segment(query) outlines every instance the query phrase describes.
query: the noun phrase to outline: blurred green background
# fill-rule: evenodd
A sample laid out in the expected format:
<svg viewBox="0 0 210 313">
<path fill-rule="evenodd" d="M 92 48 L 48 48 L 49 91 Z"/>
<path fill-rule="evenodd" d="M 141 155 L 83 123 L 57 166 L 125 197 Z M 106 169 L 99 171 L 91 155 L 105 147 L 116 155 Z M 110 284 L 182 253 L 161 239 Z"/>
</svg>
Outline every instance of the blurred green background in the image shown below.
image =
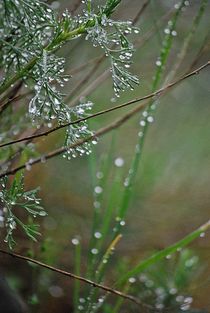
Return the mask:
<svg viewBox="0 0 210 313">
<path fill-rule="evenodd" d="M 125 233 L 116 251 L 116 256 L 127 257 L 134 263 L 154 250 L 163 248 L 181 238 L 209 219 L 210 205 L 210 137 L 209 68 L 198 75 L 187 80 L 171 90 L 158 100 L 158 106 L 155 116 L 155 122 L 151 125 L 147 136 L 140 168 L 138 173 L 132 200 L 126 221 Z M 84 258 L 82 263 L 84 272 L 93 212 L 93 191 L 98 178 L 93 178 L 100 169 L 101 161 L 110 149 L 114 134 L 114 147 L 111 152 L 112 166 L 110 166 L 109 183 L 105 193 L 108 200 L 114 175 L 119 172 L 122 178 L 122 186 L 133 156 L 139 129 L 139 115 L 137 115 L 115 132 L 110 133 L 99 139 L 98 143 L 93 149 L 97 164 L 94 176 L 91 170 L 91 160 L 86 156 L 68 161 L 61 157 L 55 158 L 43 164 L 36 165 L 27 175 L 27 187 L 41 186 L 41 198 L 48 213 L 42 225 L 43 236 L 40 245 L 29 246 L 24 240 L 18 249 L 23 252 L 31 248 L 37 258 L 73 272 L 73 247 L 70 240 L 76 235 L 81 236 Z M 140 33 L 132 39 L 137 42 L 132 71 L 140 77 L 140 84 L 134 91 L 123 93 L 118 101 L 114 103 L 110 100 L 113 96 L 112 82 L 110 77 L 87 97 L 94 103 L 94 112 L 104 109 L 133 98 L 145 95 L 151 91 L 151 85 L 156 66 L 155 63 L 159 55 L 165 27 L 169 19 L 170 11 L 176 1 L 152 0 L 139 20 Z M 34 294 L 31 300 L 34 305 L 34 312 L 71 312 L 72 282 L 67 279 L 37 268 L 25 269 L 24 264 L 13 260 L 10 267 L 3 261 L 4 268 L 23 294 L 30 296 Z M 192 292 L 194 297 L 194 306 L 198 308 L 208 308 L 210 304 L 209 296 L 210 254 L 209 234 L 204 238 L 195 241 L 191 247 L 198 256 L 204 269 Z M 101 54 L 100 48 L 94 48 L 82 38 L 68 44 L 61 53 L 66 56 L 68 73 L 72 71 Z M 201 1 L 193 0 L 178 21 L 177 32 L 165 71 L 166 75 L 174 63 Z M 209 2 L 205 14 L 194 36 L 187 54 L 176 77 L 186 72 L 198 53 L 209 31 L 210 1 Z M 137 0 L 123 0 L 115 15 L 116 18 L 132 19 L 144 2 Z M 46 152 L 62 145 L 63 131 L 38 141 L 40 151 Z M 127 108 L 91 120 L 89 124 L 91 129 L 97 130 L 125 113 Z M 73 76 L 65 90 L 66 95 L 70 93 L 94 66 L 90 64 Z M 81 89 L 76 90 L 75 97 L 82 97 L 84 89 L 108 68 L 108 61 L 102 63 L 97 71 Z M 208 40 L 194 68 L 209 60 L 210 45 Z M 59 5 L 59 13 L 66 8 L 70 11 L 75 8 L 76 1 L 54 1 L 54 5 Z M 114 163 L 117 157 L 123 158 L 124 166 L 118 169 Z M 36 304 L 36 295 L 38 289 L 40 304 Z M 148 40 L 143 39 L 151 31 Z M 76 14 L 83 8 L 78 7 Z M 106 201 L 103 209 L 106 210 Z M 31 282 L 25 280 L 29 278 Z"/>
</svg>

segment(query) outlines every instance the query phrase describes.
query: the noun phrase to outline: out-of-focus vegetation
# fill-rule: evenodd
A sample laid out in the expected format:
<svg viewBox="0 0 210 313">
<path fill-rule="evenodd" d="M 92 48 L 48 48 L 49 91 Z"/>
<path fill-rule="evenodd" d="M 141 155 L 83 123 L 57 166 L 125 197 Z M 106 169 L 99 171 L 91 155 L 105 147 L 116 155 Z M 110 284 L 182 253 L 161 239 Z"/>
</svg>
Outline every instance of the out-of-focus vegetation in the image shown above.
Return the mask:
<svg viewBox="0 0 210 313">
<path fill-rule="evenodd" d="M 67 160 L 59 156 L 48 161 L 44 160 L 25 172 L 25 185 L 28 191 L 39 185 L 42 189 L 39 193 L 43 205 L 48 214 L 41 222 L 41 236 L 36 243 L 32 243 L 16 231 L 18 252 L 74 273 L 133 295 L 144 304 L 140 307 L 135 304 L 73 280 L 29 263 L 1 256 L 2 271 L 11 285 L 21 296 L 27 304 L 30 312 L 96 312 L 111 313 L 159 311 L 182 312 L 209 312 L 209 279 L 210 275 L 209 256 L 209 234 L 199 230 L 196 234 L 197 239 L 186 250 L 184 246 L 189 240 L 170 250 L 164 250 L 209 220 L 209 208 L 210 204 L 209 187 L 210 182 L 209 69 L 207 68 L 197 75 L 185 80 L 162 96 L 151 100 L 145 110 L 136 114 L 120 127 L 97 139 L 98 143 L 92 146 L 92 154 Z M 72 77 L 64 88 L 70 106 L 85 98 L 94 103 L 93 113 L 150 93 L 171 82 L 208 61 L 210 48 L 209 19 L 210 1 L 175 1 L 153 0 L 147 1 L 123 0 L 114 12 L 113 19 L 132 20 L 137 16 L 136 25 L 141 31 L 130 36 L 135 47 L 134 62 L 130 69 L 141 79 L 138 86 L 121 94 L 119 99 L 114 96 L 107 58 L 100 60 L 103 53 L 99 47 L 94 47 L 82 36 L 70 42 L 59 50 L 58 55 L 66 58 L 66 70 Z M 31 151 L 32 144 L 28 145 L 20 160 L 12 162 L 12 167 L 28 160 L 59 147 L 63 144 L 64 130 L 60 130 L 48 136 L 34 139 L 35 149 Z M 104 127 L 123 115 L 137 104 L 88 120 L 89 129 L 94 130 Z M 48 1 L 62 13 L 66 8 L 75 15 L 83 11 L 82 1 L 62 1 Z M 8 116 L 12 115 L 15 123 L 21 116 L 15 114 L 29 103 L 29 98 L 17 102 L 13 109 L 7 108 L 2 117 L 4 126 L 8 121 Z M 148 260 L 144 268 L 138 267 L 142 260 Z M 12 151 L 4 149 L 2 159 Z M 27 129 L 17 136 L 30 135 Z M 150 255 L 156 256 L 150 265 Z M 20 94 L 26 92 L 23 86 Z M 127 276 L 134 268 L 133 275 Z M 21 211 L 21 217 L 27 219 Z M 103 1 L 92 1 L 99 4 Z M 160 251 L 166 252 L 161 256 Z"/>
</svg>

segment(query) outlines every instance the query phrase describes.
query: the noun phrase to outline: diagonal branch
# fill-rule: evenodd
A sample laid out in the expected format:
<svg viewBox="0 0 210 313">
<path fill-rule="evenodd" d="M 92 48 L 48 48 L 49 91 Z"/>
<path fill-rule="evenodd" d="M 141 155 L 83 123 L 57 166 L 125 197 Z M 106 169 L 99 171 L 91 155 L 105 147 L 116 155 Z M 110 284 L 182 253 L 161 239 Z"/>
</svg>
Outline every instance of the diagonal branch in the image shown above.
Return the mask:
<svg viewBox="0 0 210 313">
<path fill-rule="evenodd" d="M 195 75 L 196 75 L 210 65 L 210 61 L 209 61 L 204 64 L 198 68 L 187 74 L 183 76 L 171 83 L 165 86 L 154 92 L 139 98 L 134 99 L 124 103 L 105 110 L 100 111 L 86 117 L 78 119 L 72 122 L 67 123 L 56 127 L 49 130 L 35 135 L 29 136 L 5 143 L 0 145 L 0 148 L 18 143 L 24 141 L 31 139 L 40 138 L 38 137 L 46 136 L 54 132 L 64 128 L 68 126 L 77 124 L 107 113 L 123 108 L 136 103 L 139 102 L 153 98 L 159 97 L 160 96 L 168 90 L 177 85 L 183 81 Z"/>
<path fill-rule="evenodd" d="M 6 251 L 2 249 L 0 249 L 0 253 L 25 261 L 32 263 L 52 271 L 79 281 L 83 282 L 92 286 L 93 287 L 98 288 L 107 292 L 123 298 L 127 300 L 131 301 L 136 304 L 150 309 L 155 309 L 151 306 L 143 303 L 137 298 L 131 295 L 126 294 L 120 291 L 104 285 L 97 283 L 93 281 L 66 271 L 57 268 L 49 265 L 42 262 L 22 255 L 15 253 Z"/>
</svg>

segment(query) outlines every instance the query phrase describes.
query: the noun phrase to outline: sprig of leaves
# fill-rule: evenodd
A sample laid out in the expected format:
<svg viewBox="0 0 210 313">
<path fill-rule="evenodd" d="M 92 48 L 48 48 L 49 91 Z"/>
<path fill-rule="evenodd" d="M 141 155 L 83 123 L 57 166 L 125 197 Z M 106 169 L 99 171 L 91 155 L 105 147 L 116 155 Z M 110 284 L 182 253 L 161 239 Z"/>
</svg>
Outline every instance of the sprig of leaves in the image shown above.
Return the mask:
<svg viewBox="0 0 210 313">
<path fill-rule="evenodd" d="M 0 203 L 1 207 L 0 213 L 1 219 L 1 226 L 5 227 L 7 232 L 5 240 L 8 244 L 11 250 L 14 246 L 15 242 L 13 235 L 14 230 L 19 226 L 20 226 L 26 235 L 32 240 L 36 241 L 36 237 L 41 234 L 38 231 L 39 225 L 32 223 L 33 218 L 38 216 L 43 217 L 47 215 L 46 211 L 44 209 L 40 204 L 40 200 L 37 196 L 38 188 L 28 191 L 24 191 L 24 187 L 23 176 L 19 178 L 14 178 L 13 182 L 11 183 L 10 187 L 8 186 L 9 182 L 7 178 L 1 179 Z M 24 210 L 30 219 L 28 224 L 23 223 L 16 213 L 18 209 Z"/>
<path fill-rule="evenodd" d="M 88 28 L 87 31 L 86 40 L 91 40 L 94 47 L 100 46 L 104 50 L 105 54 L 110 60 L 114 91 L 117 97 L 119 97 L 121 91 L 125 91 L 127 89 L 133 90 L 133 86 L 139 83 L 138 77 L 130 73 L 128 69 L 132 63 L 132 57 L 135 50 L 133 44 L 128 40 L 127 35 L 133 33 L 137 33 L 140 31 L 135 27 L 133 27 L 131 21 L 115 21 L 109 18 L 106 7 L 104 7 L 99 15 L 93 12 L 88 13 L 88 19 L 93 21 L 94 25 Z"/>
<path fill-rule="evenodd" d="M 83 144 L 74 148 L 68 148 L 71 146 L 79 140 L 83 138 L 88 137 L 93 135 L 93 132 L 89 130 L 87 122 L 84 120 L 85 121 L 75 124 L 73 124 L 69 125 L 66 131 L 65 145 L 67 148 L 67 152 L 63 155 L 69 159 L 74 158 L 78 156 L 79 155 L 81 156 L 85 154 L 88 155 L 91 153 L 91 144 L 90 142 L 86 142 Z M 88 115 L 88 110 L 89 112 L 92 108 L 93 104 L 91 101 L 85 101 L 85 99 L 78 105 L 77 106 L 70 109 L 69 120 L 67 121 L 71 122 L 71 118 L 78 119 L 83 118 Z M 92 143 L 95 144 L 97 143 L 97 140 L 92 140 Z"/>
</svg>

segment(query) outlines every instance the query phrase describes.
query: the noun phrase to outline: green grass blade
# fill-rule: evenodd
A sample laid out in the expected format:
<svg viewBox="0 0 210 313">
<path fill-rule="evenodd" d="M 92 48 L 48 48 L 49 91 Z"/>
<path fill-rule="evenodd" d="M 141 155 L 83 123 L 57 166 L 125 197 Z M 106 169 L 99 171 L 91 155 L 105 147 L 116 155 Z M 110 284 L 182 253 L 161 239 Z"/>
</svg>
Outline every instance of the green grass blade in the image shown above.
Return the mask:
<svg viewBox="0 0 210 313">
<path fill-rule="evenodd" d="M 99 209 L 96 205 L 94 208 L 93 225 L 92 223 L 91 237 L 88 250 L 87 272 L 87 277 L 93 279 L 92 275 L 94 274 L 94 267 L 97 256 L 90 251 L 96 246 L 97 240 L 94 235 L 97 230 L 100 229 L 101 223 L 101 207 L 99 207 Z M 103 161 L 101 165 L 100 172 L 101 172 L 103 176 L 100 180 L 100 187 L 104 190 L 108 181 L 108 178 L 110 165 L 112 161 L 112 157 L 115 144 L 115 131 L 114 133 L 111 142 L 109 150 Z M 104 192 L 97 194 L 94 201 L 95 201 L 101 204 L 103 200 Z M 95 161 L 91 161 L 96 163 L 96 157 L 94 157 Z M 92 168 L 95 167 L 96 169 L 96 165 L 93 166 L 93 162 L 92 164 Z M 97 185 L 95 182 L 95 186 Z"/>
<path fill-rule="evenodd" d="M 145 139 L 150 122 L 149 123 L 148 117 L 152 110 L 153 101 L 151 101 L 148 106 L 147 110 L 147 114 L 142 120 L 144 126 L 142 130 L 142 134 L 139 138 L 138 142 L 136 146 L 135 153 L 127 178 L 127 180 L 123 195 L 121 207 L 119 213 L 119 218 L 124 218 L 124 217 L 129 206 L 132 194 L 133 187 L 138 170 L 142 154 L 142 150 L 144 145 Z M 159 60 L 161 66 L 157 66 L 154 80 L 152 86 L 152 91 L 156 90 L 161 80 L 163 71 L 169 55 L 172 45 L 174 36 L 173 35 L 172 30 L 174 31 L 176 27 L 177 22 L 182 12 L 182 10 L 185 5 L 185 1 L 182 1 L 179 6 L 175 12 L 171 21 L 170 30 L 165 36 L 162 45 Z M 120 226 L 117 227 L 120 228 Z"/>
<path fill-rule="evenodd" d="M 74 268 L 74 273 L 79 276 L 80 276 L 81 272 L 80 273 L 81 263 L 81 246 L 80 241 L 79 243 L 75 245 L 75 251 Z M 80 282 L 79 280 L 75 280 L 74 286 L 73 297 L 74 311 L 75 313 L 78 312 L 79 299 L 80 289 Z"/>
<path fill-rule="evenodd" d="M 150 266 L 156 263 L 160 260 L 176 252 L 186 246 L 197 238 L 203 234 L 209 229 L 210 229 L 210 219 L 208 222 L 204 224 L 196 230 L 192 232 L 188 235 L 179 241 L 158 252 L 153 254 L 153 255 L 137 264 L 133 269 L 122 276 L 115 286 L 118 286 L 124 284 L 129 278 L 137 275 L 143 271 L 144 271 Z"/>
</svg>

